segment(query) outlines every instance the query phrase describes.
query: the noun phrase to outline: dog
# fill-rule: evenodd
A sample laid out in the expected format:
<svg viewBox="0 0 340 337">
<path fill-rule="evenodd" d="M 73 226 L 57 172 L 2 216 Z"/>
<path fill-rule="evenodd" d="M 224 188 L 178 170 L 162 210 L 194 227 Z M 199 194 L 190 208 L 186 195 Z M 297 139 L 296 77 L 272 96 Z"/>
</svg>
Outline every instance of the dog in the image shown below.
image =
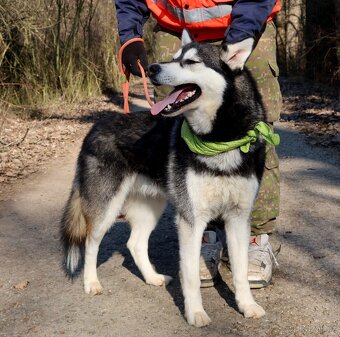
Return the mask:
<svg viewBox="0 0 340 337">
<path fill-rule="evenodd" d="M 102 287 L 97 277 L 96 265 L 99 246 L 104 235 L 114 223 L 119 214 L 124 214 L 131 227 L 131 233 L 127 246 L 146 283 L 159 286 L 169 283 L 172 277 L 157 273 L 150 262 L 148 255 L 148 240 L 165 208 L 167 200 L 176 208 L 176 222 L 179 237 L 181 281 L 185 305 L 185 316 L 189 324 L 199 327 L 208 325 L 211 321 L 203 307 L 200 289 L 199 262 L 202 235 L 209 221 L 220 217 L 224 223 L 237 305 L 245 317 L 262 317 L 266 311 L 253 300 L 247 278 L 248 248 L 250 230 L 249 219 L 264 169 L 265 143 L 260 136 L 249 145 L 249 151 L 242 151 L 237 148 L 222 153 L 205 155 L 194 152 L 185 140 L 183 126 L 205 142 L 229 142 L 240 139 L 259 122 L 265 121 L 265 114 L 260 95 L 247 68 L 232 70 L 221 60 L 219 45 L 200 44 L 192 40 L 185 29 L 182 34 L 182 47 L 174 56 L 172 62 L 151 64 L 148 69 L 148 75 L 154 85 L 169 85 L 176 89 L 162 101 L 154 105 L 151 110 L 127 114 L 114 113 L 95 124 L 85 138 L 78 158 L 76 174 L 70 196 L 66 205 L 61 223 L 61 238 L 64 246 L 66 267 L 71 275 L 77 271 L 82 260 L 82 249 L 85 245 L 84 278 L 84 291 L 89 294 L 101 294 Z"/>
</svg>

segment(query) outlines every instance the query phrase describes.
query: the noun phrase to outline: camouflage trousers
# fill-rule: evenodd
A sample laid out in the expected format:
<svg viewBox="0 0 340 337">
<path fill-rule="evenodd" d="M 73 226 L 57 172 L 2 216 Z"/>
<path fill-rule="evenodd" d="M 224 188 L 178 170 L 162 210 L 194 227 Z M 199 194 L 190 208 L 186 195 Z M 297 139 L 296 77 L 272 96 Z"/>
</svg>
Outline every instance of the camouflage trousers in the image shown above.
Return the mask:
<svg viewBox="0 0 340 337">
<path fill-rule="evenodd" d="M 250 70 L 257 84 L 259 90 L 262 96 L 267 115 L 267 121 L 272 124 L 279 119 L 281 109 L 282 99 L 278 79 L 279 71 L 276 60 L 276 29 L 274 23 L 268 22 L 266 28 L 246 64 Z M 274 231 L 279 213 L 280 189 L 279 160 L 273 145 L 267 145 L 266 152 L 265 169 L 264 173 L 251 217 L 251 229 L 252 235 L 257 235 L 266 233 L 270 233 Z M 154 31 L 155 52 L 154 53 L 156 61 L 170 61 L 174 53 L 181 47 L 181 43 L 178 37 L 172 33 L 163 29 L 156 24 Z M 160 100 L 169 92 L 170 88 L 162 87 L 156 87 L 154 92 L 156 101 Z"/>
</svg>

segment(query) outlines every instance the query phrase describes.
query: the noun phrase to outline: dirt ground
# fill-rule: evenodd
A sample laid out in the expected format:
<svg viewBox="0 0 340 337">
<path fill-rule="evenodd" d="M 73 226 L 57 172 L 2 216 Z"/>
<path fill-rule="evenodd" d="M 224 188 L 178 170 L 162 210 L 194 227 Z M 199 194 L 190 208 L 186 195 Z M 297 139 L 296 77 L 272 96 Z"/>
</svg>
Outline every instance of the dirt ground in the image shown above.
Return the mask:
<svg viewBox="0 0 340 337">
<path fill-rule="evenodd" d="M 178 245 L 171 207 L 167 210 L 150 239 L 150 257 L 158 272 L 172 275 L 175 279 L 166 288 L 149 286 L 144 283 L 126 247 L 130 229 L 125 222 L 116 223 L 105 237 L 100 248 L 98 274 L 104 288 L 103 295 L 92 297 L 83 293 L 81 276 L 73 281 L 66 279 L 61 267 L 61 250 L 58 239 L 58 229 L 61 212 L 69 192 L 75 168 L 75 161 L 83 136 L 93 121 L 108 110 L 116 108 L 110 100 L 100 102 L 99 113 L 93 113 L 91 106 L 75 116 L 72 111 L 68 119 L 51 111 L 52 119 L 38 119 L 25 122 L 15 120 L 2 128 L 0 174 L 0 263 L 0 336 L 224 336 L 338 336 L 340 329 L 340 260 L 339 256 L 340 228 L 340 158 L 337 135 L 332 135 L 333 125 L 339 127 L 339 119 L 330 122 L 329 117 L 336 119 L 339 115 L 337 101 L 330 101 L 326 107 L 316 108 L 316 113 L 328 117 L 330 136 L 322 140 L 308 125 L 313 122 L 304 123 L 297 111 L 302 112 L 301 101 L 293 97 L 288 89 L 285 93 L 285 108 L 282 121 L 276 125 L 281 137 L 281 144 L 278 149 L 282 175 L 282 195 L 280 225 L 271 239 L 274 248 L 283 245 L 278 260 L 280 264 L 274 275 L 273 284 L 266 289 L 253 291 L 255 298 L 266 309 L 267 315 L 259 320 L 246 319 L 236 310 L 229 270 L 222 265 L 218 284 L 214 287 L 201 290 L 205 308 L 212 320 L 211 325 L 200 329 L 188 326 L 183 316 L 183 302 L 178 275 Z M 9 129 L 19 125 L 20 135 L 11 140 Z M 144 104 L 137 98 L 133 103 L 137 106 Z M 51 152 L 51 143 L 56 145 Z M 18 174 L 25 169 L 27 174 Z M 308 138 L 300 132 L 308 133 Z M 27 128 L 30 130 L 24 138 Z"/>
</svg>

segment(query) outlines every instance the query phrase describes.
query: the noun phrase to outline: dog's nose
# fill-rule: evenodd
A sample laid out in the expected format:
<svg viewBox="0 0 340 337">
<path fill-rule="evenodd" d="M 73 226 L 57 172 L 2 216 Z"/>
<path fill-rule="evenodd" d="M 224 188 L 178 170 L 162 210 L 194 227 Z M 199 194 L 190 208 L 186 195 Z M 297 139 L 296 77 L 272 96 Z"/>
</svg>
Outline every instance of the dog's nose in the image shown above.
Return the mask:
<svg viewBox="0 0 340 337">
<path fill-rule="evenodd" d="M 161 66 L 159 64 L 155 63 L 148 66 L 148 76 L 151 77 L 157 74 L 161 71 Z"/>
</svg>

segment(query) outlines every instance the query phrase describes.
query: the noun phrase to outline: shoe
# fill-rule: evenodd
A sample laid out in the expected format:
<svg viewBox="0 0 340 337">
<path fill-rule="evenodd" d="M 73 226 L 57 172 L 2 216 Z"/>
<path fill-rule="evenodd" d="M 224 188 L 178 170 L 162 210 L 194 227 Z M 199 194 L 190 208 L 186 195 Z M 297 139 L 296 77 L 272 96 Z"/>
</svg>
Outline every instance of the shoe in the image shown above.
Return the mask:
<svg viewBox="0 0 340 337">
<path fill-rule="evenodd" d="M 269 242 L 269 236 L 266 234 L 262 234 L 257 236 L 252 237 L 249 245 L 248 252 L 248 279 L 250 286 L 250 288 L 255 289 L 266 287 L 270 284 L 272 279 L 273 265 L 278 266 L 278 263 L 276 259 L 276 255 L 278 254 L 279 250 L 274 254 L 271 246 Z"/>
<path fill-rule="evenodd" d="M 262 234 L 260 235 L 251 237 L 251 240 L 248 249 L 248 279 L 251 289 L 257 289 L 262 288 L 267 286 L 271 283 L 273 268 L 278 266 L 278 263 L 276 257 L 280 250 L 281 246 L 274 253 L 269 242 L 269 236 L 266 234 Z M 221 256 L 222 261 L 226 262 L 227 266 L 230 267 L 227 248 L 223 248 L 222 257 Z"/>
<path fill-rule="evenodd" d="M 201 288 L 210 287 L 214 286 L 214 280 L 217 274 L 220 264 L 221 255 L 222 249 L 222 245 L 216 236 L 216 232 L 212 231 L 205 231 L 203 235 L 202 242 L 200 260 L 200 272 Z"/>
</svg>

